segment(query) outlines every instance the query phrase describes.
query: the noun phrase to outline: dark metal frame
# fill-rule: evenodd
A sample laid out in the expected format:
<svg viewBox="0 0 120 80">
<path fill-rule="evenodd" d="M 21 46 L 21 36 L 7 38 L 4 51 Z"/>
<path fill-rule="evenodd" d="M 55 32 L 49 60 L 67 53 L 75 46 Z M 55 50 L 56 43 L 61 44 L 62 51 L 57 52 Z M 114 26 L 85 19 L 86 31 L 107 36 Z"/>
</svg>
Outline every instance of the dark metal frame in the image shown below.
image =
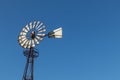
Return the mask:
<svg viewBox="0 0 120 80">
<path fill-rule="evenodd" d="M 38 50 L 37 52 L 37 49 L 31 47 L 30 49 L 25 49 L 24 52 L 24 56 L 26 56 L 26 63 L 23 76 L 22 80 L 33 80 L 34 78 L 34 58 L 35 58 L 39 56 Z"/>
</svg>

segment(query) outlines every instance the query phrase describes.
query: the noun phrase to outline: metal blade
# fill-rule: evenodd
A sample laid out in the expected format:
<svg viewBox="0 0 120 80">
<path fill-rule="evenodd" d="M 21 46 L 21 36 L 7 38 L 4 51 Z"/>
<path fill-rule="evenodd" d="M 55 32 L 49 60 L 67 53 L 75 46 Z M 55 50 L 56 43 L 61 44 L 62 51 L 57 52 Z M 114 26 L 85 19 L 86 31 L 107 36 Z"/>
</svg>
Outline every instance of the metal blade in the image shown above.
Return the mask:
<svg viewBox="0 0 120 80">
<path fill-rule="evenodd" d="M 32 41 L 32 45 L 30 46 L 35 47 L 35 44 L 33 39 Z"/>
<path fill-rule="evenodd" d="M 20 40 L 18 40 L 19 44 L 21 44 L 23 42 Z"/>
<path fill-rule="evenodd" d="M 27 34 L 28 30 L 25 28 L 24 27 L 22 31 L 26 32 Z"/>
<path fill-rule="evenodd" d="M 18 42 L 21 43 L 25 40 L 26 40 L 26 36 L 25 38 L 18 39 Z"/>
<path fill-rule="evenodd" d="M 41 21 L 38 21 L 35 27 L 35 28 L 39 26 L 40 22 Z"/>
<path fill-rule="evenodd" d="M 25 26 L 28 31 L 29 31 L 29 29 L 28 24 Z"/>
<path fill-rule="evenodd" d="M 18 39 L 26 38 L 26 36 L 19 36 Z"/>
<path fill-rule="evenodd" d="M 27 48 L 29 48 L 29 41 L 31 40 L 28 40 L 26 46 L 27 44 Z"/>
<path fill-rule="evenodd" d="M 38 31 L 39 33 L 47 31 L 45 30 L 47 29 L 42 29 Z"/>
<path fill-rule="evenodd" d="M 30 48 L 31 46 L 31 40 L 29 40 L 28 45 L 27 47 Z"/>
<path fill-rule="evenodd" d="M 34 21 L 33 28 L 35 28 L 35 27 L 37 23 L 38 22 Z"/>
<path fill-rule="evenodd" d="M 24 42 L 22 41 L 26 40 L 26 38 L 22 38 L 21 41 Z"/>
<path fill-rule="evenodd" d="M 21 44 L 22 48 L 23 47 L 27 40 L 28 39 L 24 40 Z"/>
<path fill-rule="evenodd" d="M 36 36 L 36 39 L 41 41 L 42 40 L 44 39 L 38 36 Z"/>
<path fill-rule="evenodd" d="M 23 48 L 26 48 L 27 46 L 27 44 L 28 40 L 24 43 Z"/>
<path fill-rule="evenodd" d="M 32 22 L 30 22 L 30 29 L 32 29 Z"/>
<path fill-rule="evenodd" d="M 45 29 L 45 26 L 44 25 L 42 26 L 37 30 L 40 31 L 41 29 Z"/>
<path fill-rule="evenodd" d="M 19 40 L 23 38 L 21 37 L 20 35 L 18 38 Z"/>
<path fill-rule="evenodd" d="M 26 45 L 27 41 L 23 46 L 23 48 L 24 48 L 28 47 Z"/>
<path fill-rule="evenodd" d="M 44 37 L 46 35 L 44 34 L 37 34 L 37 36 L 41 36 Z"/>
<path fill-rule="evenodd" d="M 34 39 L 35 43 L 38 44 L 39 44 L 39 42 L 35 37 Z"/>
<path fill-rule="evenodd" d="M 44 24 L 41 22 L 38 27 L 36 27 L 37 30 Z"/>
<path fill-rule="evenodd" d="M 26 36 L 27 33 L 22 31 L 20 34 L 20 35 L 25 36 Z"/>
</svg>

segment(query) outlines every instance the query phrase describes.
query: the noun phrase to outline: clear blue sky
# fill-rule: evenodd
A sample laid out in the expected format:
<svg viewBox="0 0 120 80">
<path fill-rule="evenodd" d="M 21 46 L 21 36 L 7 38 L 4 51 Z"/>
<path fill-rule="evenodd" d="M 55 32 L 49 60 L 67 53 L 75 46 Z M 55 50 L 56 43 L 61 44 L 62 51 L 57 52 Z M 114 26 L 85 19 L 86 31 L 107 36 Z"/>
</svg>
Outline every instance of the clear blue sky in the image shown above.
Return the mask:
<svg viewBox="0 0 120 80">
<path fill-rule="evenodd" d="M 22 77 L 26 60 L 23 54 L 23 49 L 19 46 L 17 41 L 19 33 L 24 26 L 31 21 L 38 20 L 42 21 L 47 26 L 47 32 L 52 30 L 61 26 L 63 27 L 63 39 L 51 39 L 45 38 L 37 48 L 38 48 L 40 56 L 35 60 L 35 80 L 120 80 L 120 0 L 110 0 L 0 0 L 0 36 L 0 80 L 22 80 Z"/>
</svg>

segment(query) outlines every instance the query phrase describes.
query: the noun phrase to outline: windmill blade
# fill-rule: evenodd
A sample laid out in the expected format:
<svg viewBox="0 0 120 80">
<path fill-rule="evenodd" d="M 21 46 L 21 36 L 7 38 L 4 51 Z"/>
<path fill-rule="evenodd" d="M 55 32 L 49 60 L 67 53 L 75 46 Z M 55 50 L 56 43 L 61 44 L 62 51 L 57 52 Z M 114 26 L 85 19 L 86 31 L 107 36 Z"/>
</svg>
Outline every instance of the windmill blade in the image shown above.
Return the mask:
<svg viewBox="0 0 120 80">
<path fill-rule="evenodd" d="M 19 36 L 18 39 L 22 39 L 27 37 L 26 36 Z"/>
<path fill-rule="evenodd" d="M 42 29 L 37 32 L 41 33 L 47 31 L 45 30 L 47 29 Z"/>
<path fill-rule="evenodd" d="M 34 21 L 33 28 L 35 28 L 35 27 L 37 23 L 38 22 Z"/>
<path fill-rule="evenodd" d="M 21 44 L 22 48 L 23 47 L 27 40 L 28 39 L 24 40 Z"/>
<path fill-rule="evenodd" d="M 27 48 L 28 42 L 28 40 L 27 40 L 23 47 L 26 48 Z"/>
<path fill-rule="evenodd" d="M 40 23 L 40 22 L 39 20 L 34 28 L 38 27 Z"/>
<path fill-rule="evenodd" d="M 26 41 L 28 40 L 26 39 L 24 40 L 20 40 L 21 45 L 22 44 Z"/>
<path fill-rule="evenodd" d="M 25 38 L 23 38 L 20 40 L 22 42 L 27 39 Z"/>
<path fill-rule="evenodd" d="M 35 38 L 34 37 L 34 42 L 37 44 L 39 44 L 39 41 Z"/>
<path fill-rule="evenodd" d="M 19 44 L 21 44 L 23 42 L 20 40 L 18 40 Z"/>
<path fill-rule="evenodd" d="M 39 31 L 46 28 L 45 27 L 44 25 L 42 26 L 37 30 Z"/>
<path fill-rule="evenodd" d="M 35 47 L 35 44 L 33 39 L 32 41 L 32 45 L 30 46 Z"/>
<path fill-rule="evenodd" d="M 24 27 L 22 31 L 27 33 L 29 31 L 25 28 Z"/>
<path fill-rule="evenodd" d="M 27 39 L 24 43 L 23 48 L 24 48 L 28 47 L 26 46 L 27 42 Z"/>
<path fill-rule="evenodd" d="M 30 48 L 31 46 L 31 40 L 29 40 L 28 45 L 27 47 Z"/>
<path fill-rule="evenodd" d="M 20 34 L 20 35 L 25 36 L 26 36 L 27 33 L 22 31 Z"/>
<path fill-rule="evenodd" d="M 28 24 L 25 26 L 28 31 L 30 30 Z"/>
<path fill-rule="evenodd" d="M 26 41 L 29 42 L 27 44 L 27 48 L 29 48 L 29 46 L 30 40 Z"/>
<path fill-rule="evenodd" d="M 39 26 L 36 27 L 37 31 L 43 24 L 42 21 L 39 25 Z"/>
<path fill-rule="evenodd" d="M 27 38 L 21 38 L 23 39 L 18 39 L 18 42 L 21 43 Z"/>
<path fill-rule="evenodd" d="M 46 35 L 44 34 L 37 34 L 37 36 L 44 37 Z"/>
<path fill-rule="evenodd" d="M 30 22 L 30 29 L 32 29 L 32 22 Z"/>
<path fill-rule="evenodd" d="M 25 39 L 26 41 L 26 38 L 22 38 L 17 41 L 20 43 L 22 43 Z"/>
<path fill-rule="evenodd" d="M 38 36 L 36 36 L 36 39 L 41 41 L 42 40 L 44 39 Z"/>
<path fill-rule="evenodd" d="M 22 39 L 21 35 L 20 37 L 19 35 L 18 40 Z"/>
</svg>

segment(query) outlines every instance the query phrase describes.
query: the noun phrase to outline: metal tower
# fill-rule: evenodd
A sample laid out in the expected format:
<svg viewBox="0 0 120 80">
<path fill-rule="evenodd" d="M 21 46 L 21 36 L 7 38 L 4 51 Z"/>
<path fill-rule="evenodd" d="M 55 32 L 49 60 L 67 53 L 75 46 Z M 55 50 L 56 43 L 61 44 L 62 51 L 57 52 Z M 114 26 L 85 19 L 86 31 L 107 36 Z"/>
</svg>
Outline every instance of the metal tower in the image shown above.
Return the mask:
<svg viewBox="0 0 120 80">
<path fill-rule="evenodd" d="M 33 48 L 31 48 L 24 51 L 24 56 L 26 56 L 26 64 L 23 76 L 22 80 L 33 80 L 34 76 L 34 72 L 33 74 L 34 70 L 34 58 L 38 57 L 39 54 L 37 50 Z"/>
<path fill-rule="evenodd" d="M 26 58 L 26 63 L 24 71 L 22 80 L 34 80 L 34 60 L 37 56 L 38 57 L 39 54 L 37 49 L 35 49 L 35 46 L 39 44 L 43 39 L 44 37 L 48 36 L 50 38 L 62 38 L 62 29 L 61 27 L 52 31 L 47 33 L 46 35 L 45 33 L 46 29 L 44 24 L 42 22 L 38 21 L 34 21 L 33 23 L 31 22 L 24 27 L 20 33 L 20 35 L 18 37 L 18 41 L 21 47 L 22 46 L 24 48 L 24 52 L 23 53 Z"/>
</svg>

